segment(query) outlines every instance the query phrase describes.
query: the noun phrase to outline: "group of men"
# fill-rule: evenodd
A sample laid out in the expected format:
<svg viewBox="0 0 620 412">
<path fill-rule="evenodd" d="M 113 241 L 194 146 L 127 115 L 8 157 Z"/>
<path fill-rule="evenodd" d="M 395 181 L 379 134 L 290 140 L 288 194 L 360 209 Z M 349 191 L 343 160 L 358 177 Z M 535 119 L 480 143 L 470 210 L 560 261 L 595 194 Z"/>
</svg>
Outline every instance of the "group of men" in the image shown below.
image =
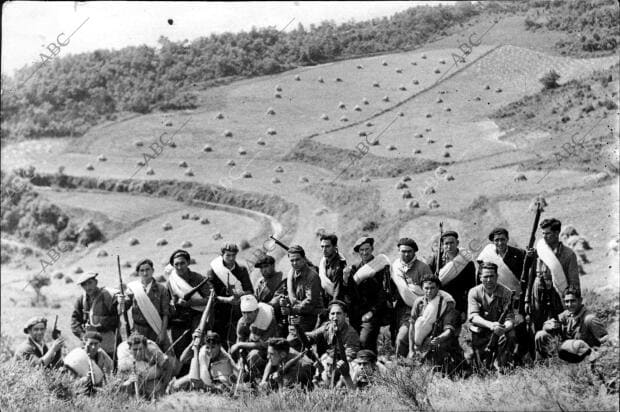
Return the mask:
<svg viewBox="0 0 620 412">
<path fill-rule="evenodd" d="M 275 258 L 265 254 L 255 264 L 261 275 L 251 278 L 248 269 L 236 261 L 238 246 L 227 242 L 204 276 L 190 270 L 190 254 L 179 249 L 170 256 L 166 283 L 158 283 L 153 277 L 153 261 L 146 259 L 135 265 L 139 280 L 130 282 L 121 294 L 98 286 L 96 273 L 85 274 L 77 281 L 85 293 L 76 301 L 72 317 L 72 332 L 85 343 L 61 360 L 62 336 L 47 346 L 43 337 L 48 322 L 42 317 L 31 320 L 24 330 L 30 337 L 17 352 L 17 356 L 47 366 L 64 364 L 92 394 L 114 368 L 128 374 L 122 388 L 137 395 L 156 396 L 166 392 L 195 389 L 235 393 L 241 388 L 272 390 L 298 384 L 308 389 L 318 385 L 360 388 L 380 378 L 386 367 L 378 359 L 377 343 L 381 327 L 388 326 L 396 357 L 413 358 L 430 364 L 450 376 L 478 369 L 498 369 L 555 356 L 574 363 L 587 357 L 606 337 L 605 325 L 582 305 L 577 255 L 559 240 L 561 222 L 554 218 L 541 221 L 542 238 L 528 251 L 509 246 L 509 232 L 502 227 L 491 230 L 488 244 L 475 262 L 459 250 L 459 234 L 451 230 L 442 233 L 437 252 L 427 263 L 418 258 L 418 246 L 412 238 L 402 238 L 397 242 L 398 256 L 392 263 L 386 255 L 374 253 L 374 239 L 365 235 L 356 241 L 353 248 L 360 261 L 349 266 L 338 248 L 338 238 L 334 233 L 320 236 L 322 257 L 317 267 L 310 263 L 302 246 L 292 244 L 287 251 L 291 267 L 287 276 L 275 269 Z M 131 334 L 121 343 L 121 312 L 131 311 Z M 471 349 L 464 350 L 465 337 L 471 336 Z M 211 309 L 213 314 L 204 319 L 203 312 Z M 460 333 L 466 324 L 469 332 Z"/>
</svg>

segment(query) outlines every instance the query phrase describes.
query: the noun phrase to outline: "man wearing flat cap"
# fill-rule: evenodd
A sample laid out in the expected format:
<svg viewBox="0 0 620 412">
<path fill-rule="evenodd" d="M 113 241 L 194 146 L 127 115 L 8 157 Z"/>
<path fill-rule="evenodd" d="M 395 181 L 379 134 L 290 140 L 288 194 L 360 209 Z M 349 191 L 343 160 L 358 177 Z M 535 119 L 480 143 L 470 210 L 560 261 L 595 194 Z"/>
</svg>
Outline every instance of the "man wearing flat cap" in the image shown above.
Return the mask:
<svg viewBox="0 0 620 412">
<path fill-rule="evenodd" d="M 236 339 L 235 326 L 241 317 L 241 312 L 239 306 L 239 300 L 242 295 L 255 293 L 254 292 L 248 271 L 245 266 L 241 265 L 236 262 L 236 257 L 239 250 L 238 246 L 233 243 L 226 243 L 221 249 L 221 255 L 217 257 L 210 262 L 210 268 L 207 274 L 208 282 L 211 288 L 215 291 L 216 299 L 214 308 L 215 314 L 215 318 L 213 330 L 219 333 L 223 340 L 223 344 L 228 348 L 234 343 Z"/>
<path fill-rule="evenodd" d="M 35 317 L 28 320 L 23 330 L 26 335 L 28 335 L 28 339 L 18 346 L 15 352 L 15 358 L 19 360 L 24 360 L 36 365 L 41 365 L 45 367 L 57 367 L 62 356 L 62 348 L 64 344 L 64 338 L 60 337 L 52 342 L 49 348 L 46 344 L 44 339 L 47 326 L 47 319 L 43 317 Z"/>
<path fill-rule="evenodd" d="M 76 283 L 81 286 L 83 293 L 75 302 L 71 320 L 71 329 L 74 335 L 83 340 L 84 334 L 88 331 L 95 331 L 100 333 L 102 337 L 102 342 L 101 347 L 110 357 L 114 358 L 114 354 L 116 347 L 120 341 L 120 333 L 117 337 L 116 330 L 120 324 L 118 301 L 117 295 L 113 295 L 111 291 L 106 288 L 98 288 L 97 273 L 83 273 Z"/>
<path fill-rule="evenodd" d="M 191 343 L 191 333 L 183 334 L 188 330 L 193 330 L 198 326 L 203 311 L 208 301 L 208 297 L 210 294 L 210 288 L 204 277 L 198 273 L 190 270 L 189 266 L 191 259 L 189 253 L 184 250 L 176 250 L 170 257 L 169 262 L 174 269 L 170 274 L 166 284 L 171 300 L 171 309 L 169 320 L 169 325 L 172 341 L 176 341 L 179 337 L 184 336 L 174 348 L 175 355 L 179 358 L 184 347 Z M 190 296 L 186 295 L 201 284 L 198 290 Z M 188 366 L 184 365 L 182 371 L 184 373 L 188 370 Z"/>
<path fill-rule="evenodd" d="M 396 340 L 396 355 L 406 357 L 409 351 L 409 321 L 412 308 L 416 299 L 424 295 L 422 288 L 421 282 L 424 277 L 433 274 L 427 264 L 417 259 L 418 246 L 414 240 L 409 238 L 401 238 L 397 244 L 399 256 L 391 265 L 391 279 L 394 285 L 394 289 L 398 291 L 397 301 L 395 306 L 397 323 L 399 328 Z"/>
<path fill-rule="evenodd" d="M 469 290 L 476 285 L 476 268 L 474 263 L 465 253 L 461 253 L 458 247 L 459 243 L 459 237 L 457 232 L 453 231 L 445 231 L 440 239 L 443 249 L 443 254 L 440 258 L 440 263 L 437 262 L 437 254 L 434 254 L 429 263 L 429 267 L 433 273 L 437 274 L 444 290 L 454 298 L 455 302 L 455 308 L 463 317 L 467 310 L 468 301 L 467 296 Z"/>
<path fill-rule="evenodd" d="M 524 250 L 508 245 L 509 233 L 505 228 L 497 227 L 492 230 L 488 237 L 492 243 L 486 246 L 481 252 L 478 257 L 477 261 L 491 262 L 498 265 L 498 281 L 511 290 L 516 291 L 520 291 L 520 277 L 522 273 L 526 253 Z"/>
<path fill-rule="evenodd" d="M 374 239 L 366 235 L 357 240 L 353 248 L 360 258 L 360 262 L 346 268 L 344 275 L 344 282 L 351 285 L 353 292 L 352 304 L 349 313 L 350 324 L 360 335 L 361 348 L 376 352 L 378 335 L 380 330 L 383 313 L 386 309 L 387 296 L 385 284 L 390 282 L 390 260 L 384 255 L 373 256 L 374 246 Z"/>
<path fill-rule="evenodd" d="M 354 387 L 358 389 L 362 389 L 375 383 L 378 376 L 384 375 L 387 371 L 386 367 L 382 363 L 377 361 L 377 355 L 370 350 L 364 349 L 358 352 L 356 358 L 352 363 L 352 368 L 351 377 Z"/>
<path fill-rule="evenodd" d="M 266 254 L 255 263 L 254 267 L 260 269 L 261 277 L 256 285 L 255 291 L 255 295 L 258 301 L 275 305 L 278 300 L 277 295 L 286 295 L 286 278 L 284 278 L 283 273 L 275 270 L 275 259 L 271 256 Z"/>
</svg>

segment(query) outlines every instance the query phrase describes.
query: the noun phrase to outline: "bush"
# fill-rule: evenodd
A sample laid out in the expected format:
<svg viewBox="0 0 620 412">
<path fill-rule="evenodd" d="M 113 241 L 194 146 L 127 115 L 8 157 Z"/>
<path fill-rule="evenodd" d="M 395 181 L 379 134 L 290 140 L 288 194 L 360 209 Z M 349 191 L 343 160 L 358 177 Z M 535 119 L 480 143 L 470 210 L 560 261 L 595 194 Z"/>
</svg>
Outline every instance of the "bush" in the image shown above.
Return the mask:
<svg viewBox="0 0 620 412">
<path fill-rule="evenodd" d="M 553 89 L 559 87 L 557 81 L 561 76 L 553 69 L 547 73 L 540 79 L 539 80 L 543 85 L 545 90 L 546 89 Z"/>
<path fill-rule="evenodd" d="M 44 224 L 39 226 L 32 230 L 31 237 L 35 244 L 39 247 L 44 249 L 48 249 L 54 245 L 58 242 L 58 233 L 53 225 L 48 224 Z"/>
</svg>

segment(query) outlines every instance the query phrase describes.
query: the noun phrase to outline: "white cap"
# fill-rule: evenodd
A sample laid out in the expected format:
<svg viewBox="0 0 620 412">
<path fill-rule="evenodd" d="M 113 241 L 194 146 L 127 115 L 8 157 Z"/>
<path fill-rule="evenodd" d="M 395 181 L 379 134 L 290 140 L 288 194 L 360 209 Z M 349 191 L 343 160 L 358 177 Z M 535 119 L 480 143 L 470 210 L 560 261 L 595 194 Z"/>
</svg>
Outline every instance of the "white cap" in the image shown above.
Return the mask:
<svg viewBox="0 0 620 412">
<path fill-rule="evenodd" d="M 240 301 L 240 307 L 242 312 L 252 312 L 258 309 L 258 302 L 255 296 L 253 295 L 248 295 L 250 294 L 241 296 Z"/>
</svg>

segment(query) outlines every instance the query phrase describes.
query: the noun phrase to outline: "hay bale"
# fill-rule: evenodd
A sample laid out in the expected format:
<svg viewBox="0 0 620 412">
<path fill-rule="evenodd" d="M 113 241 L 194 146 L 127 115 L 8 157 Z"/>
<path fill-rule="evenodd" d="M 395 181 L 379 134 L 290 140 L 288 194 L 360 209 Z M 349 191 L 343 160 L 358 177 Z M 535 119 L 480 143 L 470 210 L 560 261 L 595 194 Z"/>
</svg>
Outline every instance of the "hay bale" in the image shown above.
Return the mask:
<svg viewBox="0 0 620 412">
<path fill-rule="evenodd" d="M 443 99 L 439 98 L 436 100 L 436 103 L 441 104 L 439 103 L 443 103 Z"/>
<path fill-rule="evenodd" d="M 347 116 L 343 115 L 339 120 L 342 122 L 348 122 L 348 120 Z"/>
<path fill-rule="evenodd" d="M 395 72 L 398 74 L 402 74 L 403 70 L 401 68 L 397 68 L 396 70 L 395 68 Z"/>
<path fill-rule="evenodd" d="M 380 142 L 378 138 L 375 138 L 368 143 L 372 146 L 376 146 L 380 145 Z"/>
<path fill-rule="evenodd" d="M 392 151 L 397 150 L 396 146 L 392 145 L 389 145 L 385 148 L 389 151 Z"/>
<path fill-rule="evenodd" d="M 421 57 L 422 59 L 426 59 L 427 57 L 424 53 Z"/>
<path fill-rule="evenodd" d="M 134 246 L 139 244 L 140 243 L 138 239 L 134 237 L 131 237 L 128 242 L 130 246 Z"/>
<path fill-rule="evenodd" d="M 417 138 L 422 138 L 425 136 L 421 133 L 419 133 L 414 136 Z"/>
<path fill-rule="evenodd" d="M 181 247 L 182 248 L 187 248 L 192 247 L 192 242 L 188 240 L 186 240 L 182 242 Z"/>
<path fill-rule="evenodd" d="M 439 166 L 435 171 L 435 175 L 443 175 L 447 173 L 448 172 L 446 168 Z"/>
<path fill-rule="evenodd" d="M 429 209 L 432 209 L 439 208 L 439 204 L 437 200 L 433 199 L 429 201 L 427 205 Z"/>
<path fill-rule="evenodd" d="M 421 207 L 419 205 L 419 202 L 414 200 L 409 200 L 411 201 L 407 202 L 407 207 L 410 209 L 417 208 Z"/>
<path fill-rule="evenodd" d="M 363 66 L 360 64 L 359 64 L 355 67 L 358 69 L 363 69 Z"/>
<path fill-rule="evenodd" d="M 498 88 L 494 91 L 497 93 L 501 93 L 502 91 L 502 89 L 500 88 Z"/>
<path fill-rule="evenodd" d="M 184 173 L 184 175 L 190 177 L 194 176 L 194 173 L 191 168 L 188 168 Z"/>
<path fill-rule="evenodd" d="M 363 183 L 367 183 L 370 182 L 370 178 L 366 176 L 365 176 L 361 178 L 361 182 Z"/>
<path fill-rule="evenodd" d="M 299 178 L 299 182 L 302 183 L 308 183 L 309 181 L 309 179 L 307 177 L 303 176 Z"/>
<path fill-rule="evenodd" d="M 417 66 L 417 62 L 413 61 L 415 62 L 411 62 L 411 65 L 416 66 Z"/>
<path fill-rule="evenodd" d="M 478 96 L 477 96 L 473 99 L 476 101 L 481 101 L 481 98 Z"/>
<path fill-rule="evenodd" d="M 411 199 L 412 197 L 412 193 L 408 190 L 404 190 L 401 195 L 403 199 Z"/>
<path fill-rule="evenodd" d="M 181 219 L 184 220 L 188 220 L 190 216 L 190 214 L 189 213 L 185 213 L 181 215 Z"/>
<path fill-rule="evenodd" d="M 414 152 L 414 154 L 420 154 L 423 152 L 419 149 L 415 149 Z"/>
<path fill-rule="evenodd" d="M 446 143 L 444 147 L 447 149 L 452 148 L 453 146 L 453 145 L 448 143 L 447 145 Z"/>
<path fill-rule="evenodd" d="M 124 261 L 122 265 L 122 267 L 129 268 L 133 267 L 132 266 L 131 262 L 127 261 Z"/>
<path fill-rule="evenodd" d="M 400 117 L 404 117 L 404 112 L 399 112 L 398 115 Z"/>
<path fill-rule="evenodd" d="M 383 60 L 382 63 L 383 66 L 387 66 L 388 65 L 387 61 Z"/>
<path fill-rule="evenodd" d="M 274 95 L 274 99 L 275 98 L 279 99 L 282 98 L 281 94 L 279 93 L 275 93 Z"/>
<path fill-rule="evenodd" d="M 108 256 L 108 252 L 104 250 L 99 250 L 96 256 L 99 258 L 103 257 L 107 257 Z"/>
<path fill-rule="evenodd" d="M 262 146 L 266 145 L 266 143 L 264 139 L 260 138 L 258 138 L 256 142 L 257 144 Z"/>
<path fill-rule="evenodd" d="M 454 181 L 455 179 L 453 175 L 451 174 L 446 174 L 445 176 L 445 180 L 448 181 Z"/>
<path fill-rule="evenodd" d="M 445 158 L 449 158 L 451 156 L 449 152 L 447 150 L 445 153 L 444 151 L 443 157 Z"/>
<path fill-rule="evenodd" d="M 168 241 L 166 239 L 162 238 L 161 238 L 156 241 L 156 246 L 164 246 L 168 244 Z"/>
<path fill-rule="evenodd" d="M 143 147 L 144 143 L 141 141 L 135 141 L 134 144 L 137 147 Z"/>
<path fill-rule="evenodd" d="M 340 77 L 336 77 L 335 82 L 342 82 L 343 81 Z"/>
<path fill-rule="evenodd" d="M 410 176 L 408 175 L 404 175 L 406 176 L 403 176 L 401 180 L 404 182 L 407 182 L 412 180 Z"/>
<path fill-rule="evenodd" d="M 383 97 L 382 100 L 382 101 L 387 102 L 389 102 L 389 95 L 388 97 L 387 95 Z"/>
<path fill-rule="evenodd" d="M 435 69 L 434 72 L 436 74 L 438 74 L 442 72 L 438 69 Z"/>
<path fill-rule="evenodd" d="M 445 66 L 446 62 L 446 61 L 442 59 L 442 60 L 439 61 L 440 64 L 444 64 Z"/>
<path fill-rule="evenodd" d="M 374 124 L 370 121 L 367 121 L 365 124 L 365 126 L 370 127 L 374 126 L 372 125 Z"/>
<path fill-rule="evenodd" d="M 147 175 L 153 175 L 155 174 L 154 170 L 150 167 L 149 167 L 146 172 Z"/>
<path fill-rule="evenodd" d="M 346 107 L 346 106 L 342 101 L 338 103 L 338 108 L 341 109 L 345 109 Z"/>
<path fill-rule="evenodd" d="M 490 85 L 487 84 L 485 87 L 485 90 L 490 90 L 491 86 L 490 88 Z"/>
<path fill-rule="evenodd" d="M 78 266 L 79 267 L 76 267 L 73 271 L 74 274 L 80 274 L 84 272 L 82 268 Z"/>
<path fill-rule="evenodd" d="M 242 176 L 244 178 L 252 178 L 252 174 L 248 171 L 245 171 Z"/>
<path fill-rule="evenodd" d="M 55 271 L 52 276 L 55 279 L 59 279 L 59 280 L 63 278 L 64 277 L 64 273 L 60 271 Z"/>
<path fill-rule="evenodd" d="M 278 184 L 281 183 L 280 179 L 276 177 L 272 178 L 271 182 L 274 184 Z"/>
<path fill-rule="evenodd" d="M 170 127 L 173 126 L 173 123 L 170 121 L 166 122 L 165 125 L 166 127 Z"/>
<path fill-rule="evenodd" d="M 203 151 L 206 152 L 212 152 L 212 147 L 208 144 L 207 144 L 203 147 Z"/>
<path fill-rule="evenodd" d="M 427 140 L 427 144 L 433 144 L 435 142 L 432 138 L 428 138 Z"/>
<path fill-rule="evenodd" d="M 448 108 L 445 108 L 446 113 L 447 112 L 451 112 L 451 108 L 450 107 L 446 107 Z"/>
<path fill-rule="evenodd" d="M 319 83 L 324 83 L 324 79 L 321 77 L 319 77 L 318 80 Z"/>
<path fill-rule="evenodd" d="M 268 128 L 266 132 L 267 135 L 275 135 L 277 134 L 276 130 L 272 128 Z"/>
<path fill-rule="evenodd" d="M 372 86 L 377 88 L 381 87 L 380 86 L 379 82 L 373 82 Z"/>
<path fill-rule="evenodd" d="M 282 87 L 280 85 L 276 85 L 275 88 L 275 89 L 277 92 L 281 92 L 282 91 Z"/>
<path fill-rule="evenodd" d="M 525 174 L 518 174 L 514 179 L 515 182 L 523 181 L 527 181 L 527 176 L 526 178 Z"/>
<path fill-rule="evenodd" d="M 425 117 L 427 118 L 431 118 L 433 116 L 429 113 L 427 113 Z"/>
<path fill-rule="evenodd" d="M 205 225 L 210 223 L 209 219 L 205 217 L 200 220 L 200 224 Z"/>
<path fill-rule="evenodd" d="M 233 137 L 233 135 L 232 131 L 228 130 L 225 130 L 223 134 L 224 137 Z"/>
<path fill-rule="evenodd" d="M 145 162 L 142 160 L 138 160 L 136 163 L 136 165 L 141 167 L 145 166 Z"/>
<path fill-rule="evenodd" d="M 399 182 L 397 183 L 395 188 L 398 190 L 403 189 L 407 189 L 408 187 L 409 186 L 405 183 L 403 182 Z"/>
<path fill-rule="evenodd" d="M 295 81 L 300 81 L 301 79 L 299 75 L 295 75 L 294 78 Z"/>
<path fill-rule="evenodd" d="M 281 167 L 283 166 L 278 166 L 273 170 L 277 173 L 283 173 L 284 171 L 285 170 Z"/>
<path fill-rule="evenodd" d="M 162 224 L 162 229 L 165 231 L 172 230 L 173 228 L 172 224 L 170 222 L 166 222 Z"/>
<path fill-rule="evenodd" d="M 107 158 L 102 154 L 100 155 L 99 155 L 97 159 L 99 160 L 97 161 L 103 162 L 107 161 Z"/>
<path fill-rule="evenodd" d="M 220 232 L 216 232 L 212 237 L 213 240 L 221 240 L 223 237 L 221 233 Z"/>
<path fill-rule="evenodd" d="M 65 283 L 68 284 L 70 284 L 74 282 L 72 278 L 68 276 L 65 279 Z"/>
<path fill-rule="evenodd" d="M 323 113 L 321 116 L 321 119 L 324 120 L 329 120 L 329 116 L 327 114 Z"/>
<path fill-rule="evenodd" d="M 194 214 L 191 216 L 191 220 L 197 221 L 200 220 L 200 216 L 198 214 Z"/>
<path fill-rule="evenodd" d="M 224 115 L 220 112 L 216 115 L 216 119 L 223 119 L 224 117 Z"/>
<path fill-rule="evenodd" d="M 420 84 L 419 83 L 419 81 L 417 80 L 413 80 L 413 84 L 416 85 Z"/>
<path fill-rule="evenodd" d="M 365 105 L 369 105 L 369 103 L 368 99 L 364 97 L 362 100 L 362 103 Z"/>
<path fill-rule="evenodd" d="M 267 110 L 266 114 L 271 115 L 275 115 L 275 110 L 271 107 L 270 106 Z"/>
<path fill-rule="evenodd" d="M 427 186 L 424 190 L 424 194 L 427 195 L 428 195 L 436 193 L 436 191 L 434 187 L 432 186 Z"/>
<path fill-rule="evenodd" d="M 177 144 L 173 141 L 171 141 L 168 145 L 168 147 L 172 148 L 176 148 L 177 146 Z"/>
<path fill-rule="evenodd" d="M 362 111 L 361 107 L 359 105 L 355 105 L 354 107 L 354 111 L 358 111 L 358 112 Z"/>
<path fill-rule="evenodd" d="M 246 155 L 247 153 L 247 151 L 242 147 L 241 146 L 238 150 L 239 155 Z"/>
<path fill-rule="evenodd" d="M 235 166 L 236 164 L 234 160 L 230 159 L 227 163 L 228 166 Z"/>
<path fill-rule="evenodd" d="M 183 160 L 179 163 L 179 167 L 183 168 L 187 168 L 188 166 L 187 162 Z"/>
<path fill-rule="evenodd" d="M 425 132 L 430 132 L 433 130 L 430 128 L 425 128 Z"/>
<path fill-rule="evenodd" d="M 406 91 L 407 90 L 405 86 L 404 85 L 400 85 L 399 88 L 399 90 L 404 91 Z"/>
<path fill-rule="evenodd" d="M 359 137 L 363 137 L 367 136 L 367 132 L 363 131 L 359 131 L 358 134 Z"/>
</svg>

